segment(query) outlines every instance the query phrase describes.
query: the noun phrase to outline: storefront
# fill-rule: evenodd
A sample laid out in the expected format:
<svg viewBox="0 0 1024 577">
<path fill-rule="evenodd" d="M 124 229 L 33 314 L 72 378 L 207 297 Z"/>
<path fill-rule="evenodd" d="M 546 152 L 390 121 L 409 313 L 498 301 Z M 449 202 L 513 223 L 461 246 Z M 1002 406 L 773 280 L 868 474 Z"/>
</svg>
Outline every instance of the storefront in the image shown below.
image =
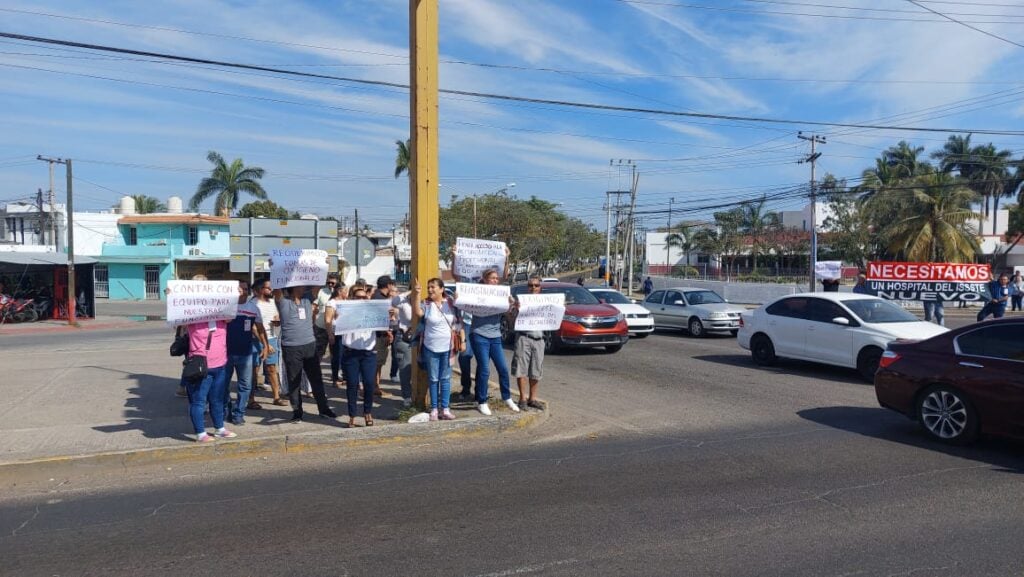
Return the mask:
<svg viewBox="0 0 1024 577">
<path fill-rule="evenodd" d="M 50 252 L 19 252 L 0 252 L 0 280 L 5 284 L 5 294 L 20 299 L 33 299 L 37 302 L 48 302 L 50 306 L 44 318 L 67 319 L 68 278 L 67 255 Z M 77 295 L 76 317 L 89 318 L 95 315 L 94 267 L 97 261 L 89 257 L 77 256 L 75 266 L 75 288 Z"/>
</svg>

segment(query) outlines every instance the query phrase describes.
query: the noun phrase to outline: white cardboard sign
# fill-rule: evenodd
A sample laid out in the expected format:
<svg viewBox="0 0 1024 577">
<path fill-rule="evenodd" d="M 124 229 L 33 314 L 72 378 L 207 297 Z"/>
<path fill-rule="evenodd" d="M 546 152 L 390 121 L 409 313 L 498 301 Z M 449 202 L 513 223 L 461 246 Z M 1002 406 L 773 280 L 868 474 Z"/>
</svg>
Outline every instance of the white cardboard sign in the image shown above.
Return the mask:
<svg viewBox="0 0 1024 577">
<path fill-rule="evenodd" d="M 461 310 L 474 315 L 485 316 L 503 313 L 509 309 L 510 288 L 506 285 L 493 285 L 462 283 L 456 283 L 456 297 L 455 306 Z"/>
<path fill-rule="evenodd" d="M 836 280 L 841 278 L 842 262 L 840 261 L 817 261 L 815 264 L 815 274 L 818 279 Z"/>
<path fill-rule="evenodd" d="M 323 286 L 326 281 L 329 265 L 327 261 L 327 252 L 323 250 L 311 249 L 272 249 L 269 254 L 272 261 L 271 270 L 271 286 L 275 289 L 279 289 L 297 286 Z"/>
<path fill-rule="evenodd" d="M 334 323 L 334 331 L 336 335 L 370 330 L 377 331 L 385 331 L 389 329 L 389 318 L 390 300 L 352 300 L 350 301 L 343 301 L 336 304 L 336 315 Z"/>
<path fill-rule="evenodd" d="M 562 292 L 554 294 L 522 294 L 518 295 L 519 308 L 514 327 L 516 331 L 554 331 L 560 328 L 565 311 L 565 296 Z"/>
<path fill-rule="evenodd" d="M 484 271 L 491 269 L 497 270 L 499 275 L 503 275 L 504 271 L 506 258 L 505 254 L 506 246 L 504 242 L 479 239 L 460 238 L 456 238 L 456 248 L 455 277 L 474 281 L 480 279 Z"/>
<path fill-rule="evenodd" d="M 233 320 L 237 314 L 238 296 L 238 281 L 214 281 L 172 280 L 168 283 L 168 293 L 166 297 L 167 308 L 166 315 L 167 323 L 171 325 L 184 325 L 217 320 Z"/>
</svg>

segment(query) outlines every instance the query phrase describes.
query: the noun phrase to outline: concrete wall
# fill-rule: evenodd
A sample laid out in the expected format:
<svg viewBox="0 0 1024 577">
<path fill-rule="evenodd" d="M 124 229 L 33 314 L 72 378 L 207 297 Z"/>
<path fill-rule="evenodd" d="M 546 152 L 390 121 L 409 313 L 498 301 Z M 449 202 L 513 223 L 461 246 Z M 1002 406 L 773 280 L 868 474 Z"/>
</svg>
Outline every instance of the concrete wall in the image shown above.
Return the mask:
<svg viewBox="0 0 1024 577">
<path fill-rule="evenodd" d="M 145 300 L 145 263 L 108 263 L 109 293 L 109 300 Z M 157 264 L 160 268 L 160 301 L 164 297 L 162 290 L 173 277 L 174 268 L 172 264 Z"/>
<path fill-rule="evenodd" d="M 807 285 L 763 283 L 747 283 L 716 281 L 708 281 L 667 277 L 652 277 L 655 290 L 676 287 L 686 287 L 707 289 L 712 290 L 730 302 L 741 304 L 760 304 L 785 295 L 804 292 L 808 289 Z"/>
</svg>

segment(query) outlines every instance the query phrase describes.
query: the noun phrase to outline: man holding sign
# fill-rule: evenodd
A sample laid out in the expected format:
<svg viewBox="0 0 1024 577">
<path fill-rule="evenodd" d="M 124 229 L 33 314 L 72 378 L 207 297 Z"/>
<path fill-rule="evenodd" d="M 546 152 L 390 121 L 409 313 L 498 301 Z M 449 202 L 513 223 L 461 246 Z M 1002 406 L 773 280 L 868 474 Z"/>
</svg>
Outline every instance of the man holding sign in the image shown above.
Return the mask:
<svg viewBox="0 0 1024 577">
<path fill-rule="evenodd" d="M 521 320 L 526 321 L 526 311 L 530 302 L 541 296 L 541 279 L 537 276 L 530 276 L 527 285 L 528 293 L 520 296 L 515 307 L 516 314 L 514 354 L 512 364 L 512 375 L 516 378 L 519 391 L 519 408 L 524 411 L 528 408 L 542 410 L 543 406 L 536 400 L 537 392 L 542 374 L 545 347 L 544 332 L 548 327 L 542 327 L 533 323 L 520 323 Z M 548 295 L 562 301 L 561 314 L 557 315 L 557 324 L 561 324 L 561 317 L 564 313 L 564 294 Z M 534 308 L 548 308 L 547 303 L 539 304 Z M 535 325 L 527 328 L 525 324 Z"/>
</svg>

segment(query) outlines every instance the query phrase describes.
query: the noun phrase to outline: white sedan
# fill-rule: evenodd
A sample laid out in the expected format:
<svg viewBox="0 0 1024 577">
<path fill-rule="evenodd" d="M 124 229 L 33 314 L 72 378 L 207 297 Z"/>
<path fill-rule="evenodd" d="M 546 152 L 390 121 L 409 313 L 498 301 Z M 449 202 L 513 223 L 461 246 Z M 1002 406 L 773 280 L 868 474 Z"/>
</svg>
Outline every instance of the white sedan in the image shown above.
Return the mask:
<svg viewBox="0 0 1024 577">
<path fill-rule="evenodd" d="M 899 306 L 879 298 L 860 294 L 823 292 L 788 295 L 742 315 L 738 337 L 739 346 L 751 351 L 753 360 L 760 365 L 772 365 L 780 357 L 797 359 L 857 369 L 863 378 L 871 382 L 887 343 L 900 339 L 921 340 L 943 333 L 949 329 L 919 319 Z"/>
<path fill-rule="evenodd" d="M 636 338 L 643 338 L 654 332 L 654 321 L 650 312 L 645 308 L 616 290 L 609 288 L 601 288 L 595 287 L 588 289 L 602 302 L 613 306 L 621 312 L 625 317 L 629 331 Z"/>
</svg>

